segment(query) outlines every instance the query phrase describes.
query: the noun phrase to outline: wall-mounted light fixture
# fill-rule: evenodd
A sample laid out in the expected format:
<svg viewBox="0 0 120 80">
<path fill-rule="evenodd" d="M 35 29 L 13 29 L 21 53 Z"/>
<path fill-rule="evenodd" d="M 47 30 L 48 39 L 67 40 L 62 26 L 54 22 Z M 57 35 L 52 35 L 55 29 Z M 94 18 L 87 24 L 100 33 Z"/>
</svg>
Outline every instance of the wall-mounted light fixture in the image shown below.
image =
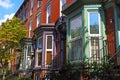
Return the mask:
<svg viewBox="0 0 120 80">
<path fill-rule="evenodd" d="M 110 23 L 113 23 L 114 19 L 112 19 L 114 18 L 110 19 Z"/>
</svg>

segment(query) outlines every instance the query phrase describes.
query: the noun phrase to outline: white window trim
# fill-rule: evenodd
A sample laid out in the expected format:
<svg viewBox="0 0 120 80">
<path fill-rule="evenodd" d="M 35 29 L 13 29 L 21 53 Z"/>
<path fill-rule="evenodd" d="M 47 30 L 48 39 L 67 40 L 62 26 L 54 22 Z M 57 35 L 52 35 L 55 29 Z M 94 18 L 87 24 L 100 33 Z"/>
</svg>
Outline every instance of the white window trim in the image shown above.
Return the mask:
<svg viewBox="0 0 120 80">
<path fill-rule="evenodd" d="M 51 66 L 53 63 L 53 35 L 46 35 L 46 44 L 45 57 L 45 66 Z M 51 63 L 52 61 L 51 65 L 47 65 L 46 60 L 47 62 L 47 55 L 46 57 L 47 51 L 51 51 L 52 53 L 52 59 Z M 47 38 L 48 36 L 52 36 L 52 49 L 47 49 Z"/>
<path fill-rule="evenodd" d="M 102 47 L 102 41 L 100 40 L 101 36 L 101 29 L 100 25 L 101 27 L 100 22 L 100 13 L 97 11 L 91 11 L 89 12 L 88 13 L 88 26 L 89 38 L 88 37 L 89 41 L 89 46 L 90 52 L 89 57 L 91 58 L 92 57 L 91 46 L 91 37 L 98 37 L 99 39 L 99 49 L 103 48 Z M 99 26 L 99 34 L 90 34 L 90 20 L 89 22 L 90 18 L 90 13 L 98 13 Z M 99 57 L 102 57 L 102 50 L 100 53 L 101 56 Z"/>
<path fill-rule="evenodd" d="M 38 5 L 37 3 L 39 9 L 41 2 L 41 0 L 39 0 L 37 1 Z"/>
<path fill-rule="evenodd" d="M 46 23 L 50 23 L 48 22 L 48 18 L 51 14 L 51 5 L 49 5 L 51 4 L 47 5 L 47 9 L 46 13 L 47 11 L 46 16 Z M 50 8 L 50 13 L 48 13 L 48 12 Z"/>
<path fill-rule="evenodd" d="M 62 0 L 60 0 L 60 16 L 62 16 L 62 11 L 61 13 L 62 9 Z"/>
<path fill-rule="evenodd" d="M 31 32 L 33 24 L 32 26 L 32 21 L 31 19 L 29 26 L 29 37 L 32 37 L 31 34 L 32 36 Z"/>
<path fill-rule="evenodd" d="M 37 25 L 36 23 L 37 27 L 38 27 L 40 23 L 40 19 L 39 20 L 38 22 L 38 16 L 40 18 L 40 15 L 37 15 L 37 23 L 36 21 Z"/>
<path fill-rule="evenodd" d="M 62 8 L 65 3 L 64 4 L 62 0 L 60 0 L 60 16 L 62 16 L 62 11 L 61 13 L 62 9 Z"/>
</svg>

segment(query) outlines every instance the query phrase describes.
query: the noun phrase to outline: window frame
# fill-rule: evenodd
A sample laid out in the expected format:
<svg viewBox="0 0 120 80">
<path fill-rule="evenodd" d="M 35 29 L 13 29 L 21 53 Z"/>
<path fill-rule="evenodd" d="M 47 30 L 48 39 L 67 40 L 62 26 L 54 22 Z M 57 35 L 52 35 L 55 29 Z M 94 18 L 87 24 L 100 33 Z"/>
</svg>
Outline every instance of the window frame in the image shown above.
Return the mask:
<svg viewBox="0 0 120 80">
<path fill-rule="evenodd" d="M 102 51 L 100 51 L 102 49 L 102 40 L 101 40 L 101 37 L 102 35 L 101 35 L 101 27 L 100 26 L 102 25 L 100 24 L 101 23 L 101 20 L 100 20 L 100 13 L 98 12 L 98 10 L 88 11 L 88 35 L 89 35 L 89 40 L 90 42 L 89 43 L 90 54 L 89 54 L 89 57 L 92 59 L 93 62 L 93 60 L 96 61 L 96 60 L 100 60 L 102 58 Z M 90 13 L 97 13 L 98 14 L 98 22 L 99 22 L 99 33 L 98 34 L 92 34 L 90 33 Z M 99 38 L 99 48 L 98 51 L 99 52 L 98 55 L 100 55 L 99 57 L 101 57 L 99 59 L 94 59 L 93 55 L 92 55 L 92 51 L 91 50 L 92 50 L 92 47 L 91 46 L 92 46 L 91 39 L 93 37 L 95 38 L 95 37 L 98 37 Z M 100 51 L 100 52 L 99 51 Z M 92 58 L 93 57 L 93 58 Z"/>
<path fill-rule="evenodd" d="M 39 24 L 40 24 L 40 15 L 37 15 L 37 27 L 39 27 Z M 39 19 L 38 18 L 39 17 Z M 38 21 L 39 20 L 39 21 Z"/>
<path fill-rule="evenodd" d="M 80 40 L 81 41 L 81 45 L 80 43 L 81 47 L 80 53 L 81 52 L 79 55 L 80 58 L 78 59 L 75 59 L 75 54 L 76 53 L 72 54 L 72 52 L 70 51 L 69 61 L 73 63 L 76 62 L 80 62 L 82 60 L 82 54 L 83 56 L 82 52 L 83 54 L 83 50 L 82 46 L 83 48 L 82 43 L 82 37 L 81 36 L 83 35 L 79 34 L 79 36 L 72 38 L 71 35 L 71 25 L 72 27 L 71 23 L 73 19 L 74 20 L 80 17 L 81 17 L 81 22 L 82 20 L 81 24 L 80 28 L 81 26 L 81 29 L 83 29 L 83 25 L 82 22 L 83 22 L 82 18 L 82 14 L 81 13 L 71 18 L 69 24 L 70 22 L 70 30 L 69 28 L 70 32 L 70 43 L 69 41 L 70 45 L 70 50 L 72 50 L 71 47 L 72 49 L 72 42 L 77 42 L 75 41 Z M 74 55 L 74 60 L 72 60 L 71 55 L 73 55 Z M 79 47 L 79 46 L 78 45 L 78 47 Z M 81 56 L 81 57 L 80 57 L 80 56 Z"/>
<path fill-rule="evenodd" d="M 36 65 L 34 66 L 38 67 L 41 67 L 42 63 L 42 55 L 43 43 L 43 37 L 40 37 L 37 39 L 37 47 L 36 60 Z M 38 43 L 39 39 L 41 39 L 42 38 L 42 48 L 40 49 L 38 49 L 38 45 L 39 41 Z M 41 54 L 41 65 L 39 65 L 39 55 L 37 54 Z"/>
<path fill-rule="evenodd" d="M 53 35 L 51 34 L 48 35 L 47 33 L 46 38 L 46 44 L 45 57 L 45 66 L 51 66 L 53 63 Z M 52 48 L 51 49 L 47 49 L 47 37 L 50 36 L 52 37 Z M 51 52 L 52 58 L 52 60 L 50 65 L 47 65 L 47 51 L 51 51 L 52 53 Z"/>
<path fill-rule="evenodd" d="M 33 24 L 32 26 L 32 21 L 31 19 L 29 26 L 29 37 L 32 37 L 32 30 Z"/>
<path fill-rule="evenodd" d="M 31 0 L 30 5 L 30 17 L 33 13 L 34 3 L 34 0 Z"/>
<path fill-rule="evenodd" d="M 41 5 L 41 0 L 39 0 L 37 1 L 38 5 L 38 9 Z"/>
<path fill-rule="evenodd" d="M 50 23 L 51 10 L 51 5 L 49 4 L 47 5 L 46 18 L 46 23 Z"/>
</svg>

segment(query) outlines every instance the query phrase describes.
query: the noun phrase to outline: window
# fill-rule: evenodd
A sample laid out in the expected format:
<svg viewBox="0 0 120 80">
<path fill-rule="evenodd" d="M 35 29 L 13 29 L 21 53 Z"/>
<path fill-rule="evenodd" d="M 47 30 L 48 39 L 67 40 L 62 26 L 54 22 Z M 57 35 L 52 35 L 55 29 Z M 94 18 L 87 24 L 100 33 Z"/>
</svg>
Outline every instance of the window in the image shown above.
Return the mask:
<svg viewBox="0 0 120 80">
<path fill-rule="evenodd" d="M 25 45 L 24 48 L 25 52 L 24 50 L 24 63 L 23 61 L 24 65 L 24 68 L 29 68 L 31 65 L 31 60 L 30 56 L 32 51 L 32 45 Z"/>
<path fill-rule="evenodd" d="M 31 64 L 31 60 L 30 56 L 27 56 L 27 68 L 30 68 Z"/>
<path fill-rule="evenodd" d="M 46 23 L 50 23 L 50 17 L 51 13 L 50 6 L 49 4 L 47 7 L 47 17 L 46 21 L 47 19 Z"/>
<path fill-rule="evenodd" d="M 90 34 L 99 34 L 99 17 L 98 13 L 91 13 L 89 14 L 90 16 L 90 26 L 89 24 L 90 28 Z"/>
<path fill-rule="evenodd" d="M 42 62 L 42 51 L 40 52 L 38 52 L 38 66 L 41 66 Z"/>
<path fill-rule="evenodd" d="M 43 38 L 41 36 L 39 39 L 38 37 L 37 49 L 37 54 L 38 58 L 37 56 L 38 61 L 37 59 L 38 63 L 38 64 L 36 65 L 41 66 L 42 62 L 42 50 Z"/>
<path fill-rule="evenodd" d="M 34 5 L 34 0 L 31 0 L 31 3 L 30 14 L 31 17 L 32 13 Z"/>
<path fill-rule="evenodd" d="M 118 11 L 118 26 L 119 24 L 118 28 L 119 32 L 120 30 L 120 6 L 117 11 Z"/>
<path fill-rule="evenodd" d="M 25 10 L 25 18 L 27 18 L 28 14 L 28 10 L 26 8 Z"/>
<path fill-rule="evenodd" d="M 32 37 L 32 21 L 30 21 L 29 30 L 29 37 Z"/>
<path fill-rule="evenodd" d="M 60 16 L 62 16 L 62 12 L 61 12 L 65 6 L 66 4 L 66 0 L 60 0 Z"/>
<path fill-rule="evenodd" d="M 70 56 L 70 60 L 73 61 L 80 60 L 82 56 L 82 40 L 81 36 L 82 28 L 82 19 L 81 15 L 79 15 L 74 18 L 70 20 L 70 33 L 71 37 L 70 42 L 71 46 L 71 50 L 70 53 L 71 51 Z"/>
<path fill-rule="evenodd" d="M 38 15 L 37 18 L 37 28 L 39 26 L 40 22 L 40 15 Z"/>
<path fill-rule="evenodd" d="M 28 45 L 28 56 L 30 56 L 32 51 L 32 46 L 30 45 Z"/>
<path fill-rule="evenodd" d="M 101 50 L 101 44 L 100 46 L 101 41 L 100 36 L 101 38 L 100 31 L 100 16 L 98 12 L 89 12 L 89 22 L 88 20 L 89 26 L 89 30 L 90 44 L 90 56 L 92 60 L 99 60 L 101 57 L 101 53 L 100 48 Z"/>
<path fill-rule="evenodd" d="M 33 9 L 34 5 L 34 0 L 31 0 L 31 9 Z"/>
<path fill-rule="evenodd" d="M 42 48 L 43 40 L 42 42 L 43 38 L 42 37 L 40 38 L 38 38 L 38 49 L 42 49 Z"/>
<path fill-rule="evenodd" d="M 53 44 L 52 46 L 53 42 L 52 44 L 53 40 L 53 36 L 51 35 L 47 35 L 46 38 L 46 44 L 47 42 L 46 49 L 46 65 L 51 65 L 52 63 L 52 58 L 53 48 Z"/>
<path fill-rule="evenodd" d="M 40 6 L 41 2 L 42 1 L 38 0 L 38 9 Z"/>
</svg>

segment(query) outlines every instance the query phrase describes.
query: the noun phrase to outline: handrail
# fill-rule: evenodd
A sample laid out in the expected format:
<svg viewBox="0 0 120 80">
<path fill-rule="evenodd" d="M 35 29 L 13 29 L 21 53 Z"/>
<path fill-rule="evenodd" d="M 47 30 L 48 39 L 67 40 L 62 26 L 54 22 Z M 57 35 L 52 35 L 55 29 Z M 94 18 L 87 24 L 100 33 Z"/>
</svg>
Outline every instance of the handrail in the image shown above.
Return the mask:
<svg viewBox="0 0 120 80">
<path fill-rule="evenodd" d="M 108 62 L 114 58 L 118 53 L 119 55 L 120 49 L 120 48 L 118 48 L 114 55 L 111 56 L 108 60 Z"/>
</svg>

